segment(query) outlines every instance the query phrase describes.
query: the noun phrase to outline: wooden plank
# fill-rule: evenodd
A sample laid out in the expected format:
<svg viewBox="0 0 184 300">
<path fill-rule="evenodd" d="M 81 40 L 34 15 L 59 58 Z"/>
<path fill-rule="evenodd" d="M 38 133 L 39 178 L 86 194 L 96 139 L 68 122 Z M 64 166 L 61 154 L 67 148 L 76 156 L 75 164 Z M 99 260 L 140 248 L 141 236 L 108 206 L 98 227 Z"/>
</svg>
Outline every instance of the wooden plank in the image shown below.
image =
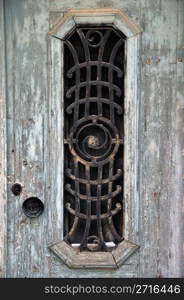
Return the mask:
<svg viewBox="0 0 184 300">
<path fill-rule="evenodd" d="M 126 72 L 125 82 L 124 117 L 124 133 L 125 137 L 124 154 L 124 238 L 138 244 L 139 246 L 139 239 L 138 235 L 139 227 L 139 211 L 138 174 L 138 161 L 139 157 L 138 148 L 138 137 L 139 115 L 139 103 L 140 99 L 139 90 L 139 77 L 140 79 L 139 71 L 140 42 L 140 38 L 137 34 L 137 36 L 127 39 L 127 46 L 126 55 L 127 59 Z"/>
<path fill-rule="evenodd" d="M 47 155 L 47 132 L 46 128 L 47 120 L 47 54 L 46 35 L 49 29 L 48 24 L 48 1 L 43 0 L 39 1 L 16 1 L 8 0 L 5 7 L 6 17 L 7 64 L 7 102 L 8 112 L 8 174 L 9 178 L 8 193 L 8 244 L 7 277 L 41 277 L 48 273 L 48 253 L 46 249 L 47 225 L 47 204 L 50 199 L 47 198 L 48 182 L 45 180 L 47 171 L 46 167 Z M 27 194 L 31 194 L 30 193 L 38 197 L 43 201 L 45 208 L 44 213 L 38 218 L 30 219 L 25 216 L 22 211 L 22 204 Z M 14 196 L 11 192 L 11 186 L 16 181 L 21 182 L 24 187 L 21 197 Z"/>
<path fill-rule="evenodd" d="M 6 142 L 7 144 L 6 137 L 6 87 L 5 56 L 5 48 L 4 25 L 4 1 L 2 0 L 0 2 L 0 64 L 1 68 L 0 81 L 0 184 L 1 188 L 0 191 L 0 218 L 1 222 L 0 229 L 0 277 L 6 277 L 6 264 L 7 246 L 6 248 L 7 240 L 7 161 L 6 157 L 7 149 Z"/>
<path fill-rule="evenodd" d="M 172 169 L 173 177 L 171 183 L 171 191 L 170 196 L 172 200 L 170 210 L 170 221 L 171 225 L 170 244 L 169 276 L 174 277 L 184 277 L 184 220 L 184 187 L 183 183 L 184 175 L 184 137 L 183 133 L 184 115 L 183 113 L 184 109 L 184 41 L 184 2 L 180 0 L 177 3 L 177 13 L 176 11 L 177 31 L 176 36 L 177 38 L 175 67 L 176 65 L 176 78 L 172 81 L 173 91 L 173 98 L 174 100 L 172 105 L 173 117 L 173 144 Z"/>
<path fill-rule="evenodd" d="M 47 146 L 49 151 L 48 154 L 48 180 L 49 184 L 48 197 L 49 200 L 48 205 L 48 244 L 54 243 L 61 240 L 63 237 L 63 183 L 64 177 L 63 173 L 64 171 L 63 166 L 64 168 L 63 139 L 64 141 L 63 132 L 64 124 L 63 113 L 64 115 L 63 108 L 64 108 L 63 101 L 63 80 L 62 76 L 63 72 L 63 45 L 62 41 L 56 38 L 52 37 L 48 37 L 49 41 L 48 78 L 49 82 L 48 125 L 48 144 Z"/>
<path fill-rule="evenodd" d="M 141 214 L 141 223 L 140 230 L 141 246 L 139 274 L 140 277 L 168 277 L 172 275 L 170 265 L 171 258 L 171 236 L 174 230 L 171 215 L 172 204 L 175 200 L 172 195 L 172 183 L 174 178 L 173 167 L 175 160 L 173 153 L 175 146 L 175 141 L 176 129 L 175 124 L 176 120 L 175 115 L 175 111 L 176 99 L 174 95 L 176 70 L 176 42 L 177 36 L 176 31 L 178 30 L 177 23 L 177 1 L 162 1 L 141 1 L 141 17 L 144 25 L 142 37 L 141 103 L 140 112 L 141 123 L 140 124 L 140 151 L 141 155 L 140 160 L 140 184 Z M 172 240 L 177 245 L 178 241 Z"/>
</svg>

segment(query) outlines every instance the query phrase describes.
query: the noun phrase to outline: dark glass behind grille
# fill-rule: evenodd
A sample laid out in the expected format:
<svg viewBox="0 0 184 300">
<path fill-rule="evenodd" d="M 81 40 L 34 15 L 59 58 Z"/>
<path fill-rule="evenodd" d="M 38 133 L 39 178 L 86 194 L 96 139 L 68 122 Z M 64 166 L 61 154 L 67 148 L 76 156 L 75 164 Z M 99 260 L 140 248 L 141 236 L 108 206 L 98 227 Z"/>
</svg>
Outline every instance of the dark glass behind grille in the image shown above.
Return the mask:
<svg viewBox="0 0 184 300">
<path fill-rule="evenodd" d="M 124 89 L 125 38 L 112 27 L 77 27 L 64 42 L 64 139 L 64 169 L 65 173 L 64 188 L 65 219 L 64 233 L 66 242 L 74 244 L 80 244 L 80 250 L 95 251 L 108 251 L 114 247 L 122 240 L 123 214 L 123 126 Z"/>
</svg>

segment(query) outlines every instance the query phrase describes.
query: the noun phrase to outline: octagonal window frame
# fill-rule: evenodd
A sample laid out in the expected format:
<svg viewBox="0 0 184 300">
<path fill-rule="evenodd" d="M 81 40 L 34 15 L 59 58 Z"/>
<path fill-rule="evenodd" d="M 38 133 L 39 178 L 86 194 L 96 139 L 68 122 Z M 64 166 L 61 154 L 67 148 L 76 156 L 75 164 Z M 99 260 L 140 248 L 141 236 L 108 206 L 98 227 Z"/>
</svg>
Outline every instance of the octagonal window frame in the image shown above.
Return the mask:
<svg viewBox="0 0 184 300">
<path fill-rule="evenodd" d="M 49 85 L 49 118 L 50 116 L 49 126 L 50 132 L 55 126 L 55 135 L 50 136 L 50 146 L 58 150 L 49 152 L 52 160 L 58 160 L 57 167 L 55 171 L 55 177 L 57 181 L 54 186 L 51 184 L 51 195 L 56 205 L 56 209 L 60 209 L 60 219 L 57 220 L 60 224 L 61 231 L 56 234 L 62 238 L 58 241 L 49 240 L 49 247 L 68 267 L 75 268 L 110 268 L 115 269 L 122 265 L 139 247 L 139 203 L 138 180 L 138 161 L 139 157 L 138 144 L 139 96 L 140 91 L 139 86 L 139 77 L 140 38 L 141 28 L 132 21 L 124 12 L 117 9 L 109 8 L 105 9 L 75 9 L 69 10 L 59 22 L 53 26 L 49 32 Z M 64 89 L 63 82 L 64 72 L 63 67 L 64 41 L 67 35 L 80 25 L 91 25 L 100 26 L 105 25 L 112 26 L 122 32 L 126 37 L 126 70 L 125 79 L 124 116 L 125 139 L 124 152 L 124 197 L 123 201 L 124 207 L 123 234 L 124 240 L 111 252 L 97 252 L 93 253 L 82 251 L 81 253 L 78 248 L 73 247 L 67 244 L 63 239 L 63 228 L 64 224 L 63 215 L 63 199 L 64 195 L 63 186 L 64 177 L 63 162 L 64 157 L 63 136 L 63 128 L 64 124 L 63 115 Z"/>
</svg>

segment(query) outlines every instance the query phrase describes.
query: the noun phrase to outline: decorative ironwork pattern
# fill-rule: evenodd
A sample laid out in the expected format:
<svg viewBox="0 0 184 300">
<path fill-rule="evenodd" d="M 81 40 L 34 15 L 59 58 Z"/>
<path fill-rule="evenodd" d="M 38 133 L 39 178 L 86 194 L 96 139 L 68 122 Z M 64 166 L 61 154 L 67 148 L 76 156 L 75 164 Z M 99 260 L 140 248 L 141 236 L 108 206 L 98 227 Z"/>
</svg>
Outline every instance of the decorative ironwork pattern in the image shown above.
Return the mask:
<svg viewBox="0 0 184 300">
<path fill-rule="evenodd" d="M 65 206 L 65 241 L 71 244 L 80 244 L 80 250 L 97 251 L 109 251 L 115 247 L 122 239 L 123 207 L 122 209 L 123 189 L 123 117 L 124 65 L 124 53 L 125 37 L 112 27 L 77 27 L 67 38 L 64 43 L 64 93 L 65 97 L 64 106 L 64 116 L 65 120 L 64 124 L 65 174 L 64 190 Z"/>
</svg>

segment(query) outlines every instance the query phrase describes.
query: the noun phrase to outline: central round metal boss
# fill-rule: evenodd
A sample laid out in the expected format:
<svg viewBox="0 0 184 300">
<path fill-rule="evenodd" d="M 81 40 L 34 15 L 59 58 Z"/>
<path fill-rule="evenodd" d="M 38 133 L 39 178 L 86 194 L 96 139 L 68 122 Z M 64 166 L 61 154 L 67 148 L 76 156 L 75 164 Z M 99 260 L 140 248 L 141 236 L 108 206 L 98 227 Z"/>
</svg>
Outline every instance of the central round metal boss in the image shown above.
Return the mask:
<svg viewBox="0 0 184 300">
<path fill-rule="evenodd" d="M 69 141 L 70 145 L 70 149 L 73 155 L 78 156 L 85 162 L 87 162 L 92 165 L 94 165 L 100 162 L 105 164 L 109 159 L 115 155 L 118 149 L 119 143 L 119 138 L 117 133 L 117 129 L 114 127 L 110 121 L 102 117 L 99 117 L 95 119 L 89 116 L 88 120 L 81 120 L 76 123 L 71 130 Z"/>
<path fill-rule="evenodd" d="M 80 153 L 84 154 L 82 155 L 87 159 L 91 159 L 101 157 L 107 152 L 111 145 L 110 133 L 108 131 L 103 125 L 94 124 L 88 124 L 80 129 L 78 132 L 77 136 L 78 144 L 77 142 L 77 147 Z"/>
</svg>

